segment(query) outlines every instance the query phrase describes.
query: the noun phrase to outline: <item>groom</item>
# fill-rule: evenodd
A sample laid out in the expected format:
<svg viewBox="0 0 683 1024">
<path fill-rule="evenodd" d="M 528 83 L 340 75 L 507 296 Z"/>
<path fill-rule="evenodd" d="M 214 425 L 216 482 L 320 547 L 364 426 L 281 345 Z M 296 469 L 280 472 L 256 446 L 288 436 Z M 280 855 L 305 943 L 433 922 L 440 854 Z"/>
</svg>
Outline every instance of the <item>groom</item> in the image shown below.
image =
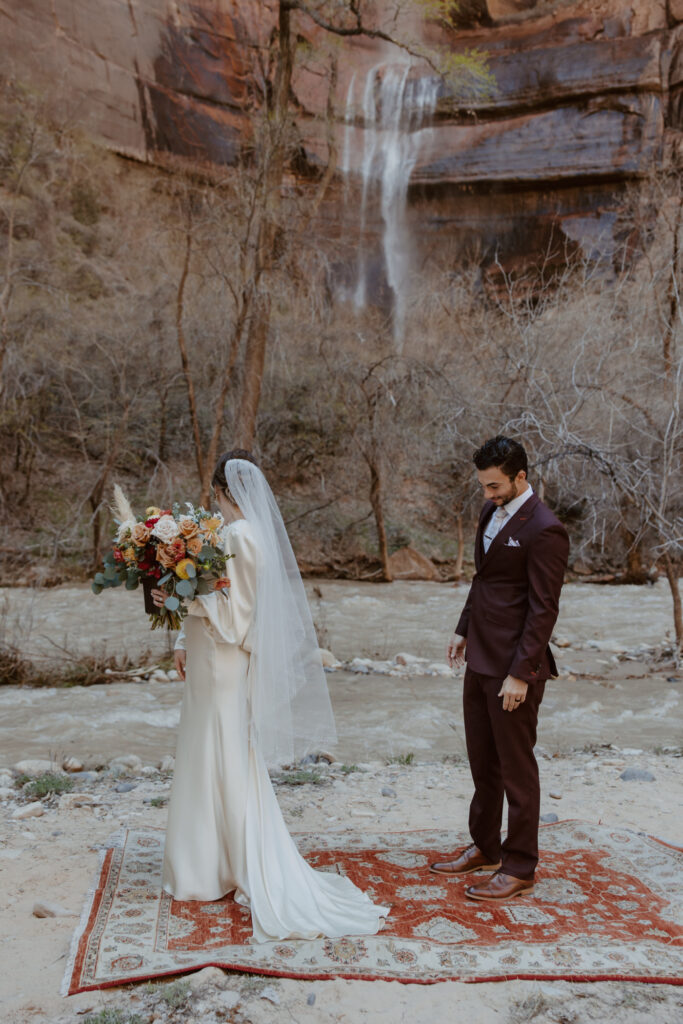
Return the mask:
<svg viewBox="0 0 683 1024">
<path fill-rule="evenodd" d="M 475 545 L 475 574 L 465 606 L 447 649 L 450 666 L 466 660 L 463 697 L 467 748 L 475 789 L 468 818 L 473 844 L 450 860 L 430 865 L 433 872 L 454 877 L 482 870 L 495 872 L 465 889 L 469 898 L 499 902 L 532 892 L 537 861 L 540 796 L 538 769 L 534 754 L 538 712 L 547 679 L 558 672 L 548 644 L 557 618 L 560 593 L 567 564 L 569 545 L 566 530 L 530 487 L 527 480 L 528 462 L 523 445 L 502 435 L 486 442 L 473 456 L 486 501 L 480 516 Z M 504 793 L 508 802 L 508 827 L 506 840 L 500 843 Z"/>
</svg>

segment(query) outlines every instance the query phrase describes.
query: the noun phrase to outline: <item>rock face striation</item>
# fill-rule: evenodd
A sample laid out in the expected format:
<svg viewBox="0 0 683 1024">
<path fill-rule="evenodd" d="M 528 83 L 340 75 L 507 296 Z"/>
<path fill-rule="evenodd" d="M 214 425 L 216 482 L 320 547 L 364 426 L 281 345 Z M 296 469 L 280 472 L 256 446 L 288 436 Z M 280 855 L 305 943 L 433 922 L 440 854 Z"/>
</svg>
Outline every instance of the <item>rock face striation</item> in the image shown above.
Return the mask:
<svg viewBox="0 0 683 1024">
<path fill-rule="evenodd" d="M 449 242 L 449 251 L 515 265 L 546 248 L 553 233 L 576 246 L 590 247 L 609 230 L 615 204 L 625 186 L 646 176 L 680 151 L 683 126 L 683 2 L 679 0 L 558 0 L 481 0 L 468 6 L 479 12 L 479 24 L 462 30 L 427 25 L 426 39 L 460 53 L 474 48 L 486 52 L 496 84 L 491 96 L 459 106 L 442 85 L 423 143 L 411 166 L 407 200 L 414 233 L 433 242 L 435 233 Z M 118 153 L 153 162 L 171 156 L 218 164 L 231 164 L 251 129 L 251 113 L 259 108 L 270 73 L 269 49 L 276 24 L 276 0 L 40 0 L 0 0 L 0 57 L 5 70 L 24 82 L 58 92 L 74 118 Z M 349 111 L 349 96 L 359 92 L 371 69 L 396 57 L 370 39 L 342 42 L 334 104 L 336 150 L 362 147 L 363 109 Z M 319 66 L 303 67 L 294 75 L 294 109 L 301 141 L 303 183 L 329 162 L 328 81 Z M 321 213 L 329 222 L 345 217 L 340 174 Z M 320 43 L 320 32 L 309 24 L 309 42 Z"/>
</svg>

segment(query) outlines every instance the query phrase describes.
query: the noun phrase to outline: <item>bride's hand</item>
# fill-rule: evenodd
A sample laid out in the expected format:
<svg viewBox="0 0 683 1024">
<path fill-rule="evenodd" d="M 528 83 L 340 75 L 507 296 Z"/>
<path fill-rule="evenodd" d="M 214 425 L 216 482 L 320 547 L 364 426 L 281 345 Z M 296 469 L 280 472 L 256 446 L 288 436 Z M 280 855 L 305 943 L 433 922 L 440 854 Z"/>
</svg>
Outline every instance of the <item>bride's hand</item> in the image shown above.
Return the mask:
<svg viewBox="0 0 683 1024">
<path fill-rule="evenodd" d="M 174 652 L 174 661 L 176 670 L 181 680 L 185 680 L 186 652 L 184 649 L 176 649 Z"/>
<path fill-rule="evenodd" d="M 161 608 L 164 606 L 166 600 L 168 595 L 163 591 L 157 588 L 151 590 L 151 594 L 153 601 L 156 607 Z"/>
</svg>

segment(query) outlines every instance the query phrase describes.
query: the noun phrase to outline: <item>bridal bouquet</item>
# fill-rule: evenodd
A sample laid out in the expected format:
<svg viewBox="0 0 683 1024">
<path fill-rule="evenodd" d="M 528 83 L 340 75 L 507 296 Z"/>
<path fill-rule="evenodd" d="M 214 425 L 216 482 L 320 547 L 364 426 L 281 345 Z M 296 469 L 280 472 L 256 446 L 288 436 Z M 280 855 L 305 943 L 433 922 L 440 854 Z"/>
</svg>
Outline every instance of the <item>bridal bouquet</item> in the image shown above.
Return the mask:
<svg viewBox="0 0 683 1024">
<path fill-rule="evenodd" d="M 203 595 L 229 587 L 230 582 L 225 573 L 228 557 L 223 550 L 220 533 L 225 521 L 220 513 L 212 514 L 202 507 L 196 508 L 188 502 L 184 513 L 177 502 L 168 511 L 152 506 L 147 508 L 144 517 L 135 514 L 118 484 L 114 492 L 117 529 L 111 549 L 105 557 L 103 569 L 96 574 L 92 583 L 92 591 L 98 595 L 103 589 L 124 585 L 129 590 L 135 590 L 142 583 L 145 594 L 145 609 L 151 618 L 151 628 L 178 629 L 187 613 L 187 605 L 198 595 Z M 155 587 L 168 593 L 163 608 L 157 608 L 152 601 L 151 592 Z"/>
</svg>

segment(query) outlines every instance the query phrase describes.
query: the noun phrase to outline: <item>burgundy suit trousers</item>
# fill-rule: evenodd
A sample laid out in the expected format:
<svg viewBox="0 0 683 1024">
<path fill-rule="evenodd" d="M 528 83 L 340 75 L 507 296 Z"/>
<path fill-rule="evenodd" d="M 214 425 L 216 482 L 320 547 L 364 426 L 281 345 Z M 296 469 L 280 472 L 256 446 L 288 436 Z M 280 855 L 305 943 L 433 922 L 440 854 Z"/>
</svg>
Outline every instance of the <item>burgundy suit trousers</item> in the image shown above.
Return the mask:
<svg viewBox="0 0 683 1024">
<path fill-rule="evenodd" d="M 469 825 L 472 840 L 492 864 L 502 860 L 501 871 L 520 879 L 532 879 L 538 860 L 538 836 L 540 805 L 540 790 L 537 764 L 533 750 L 536 740 L 538 710 L 544 693 L 545 682 L 529 684 L 525 701 L 513 712 L 503 711 L 503 698 L 498 696 L 503 680 L 478 674 L 467 667 L 464 680 L 463 701 L 467 749 L 475 790 L 470 808 Z M 508 802 L 508 828 L 506 840 L 501 845 L 501 831 L 504 793 Z"/>
</svg>

